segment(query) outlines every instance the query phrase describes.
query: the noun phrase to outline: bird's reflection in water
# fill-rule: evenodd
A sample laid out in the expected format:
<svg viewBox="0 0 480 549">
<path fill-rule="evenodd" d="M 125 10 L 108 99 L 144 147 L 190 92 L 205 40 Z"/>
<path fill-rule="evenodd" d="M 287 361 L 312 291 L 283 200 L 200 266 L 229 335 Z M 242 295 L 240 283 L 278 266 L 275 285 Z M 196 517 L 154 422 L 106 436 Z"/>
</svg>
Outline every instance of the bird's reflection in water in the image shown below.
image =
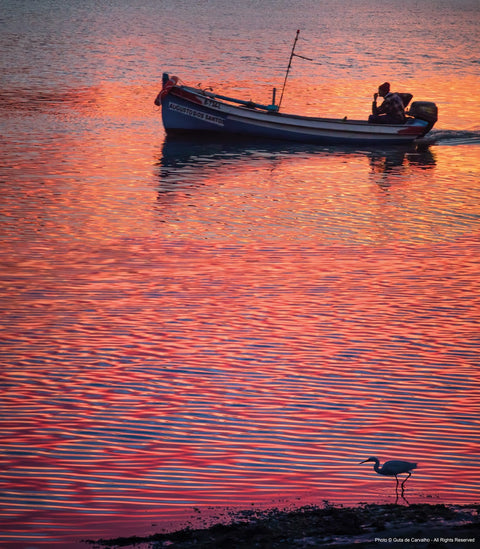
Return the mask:
<svg viewBox="0 0 480 549">
<path fill-rule="evenodd" d="M 409 501 L 406 498 L 404 494 L 404 492 L 402 492 L 400 497 L 398 493 L 396 495 L 395 504 L 398 504 L 399 502 L 399 500 L 403 500 L 407 505 L 409 505 Z"/>
</svg>

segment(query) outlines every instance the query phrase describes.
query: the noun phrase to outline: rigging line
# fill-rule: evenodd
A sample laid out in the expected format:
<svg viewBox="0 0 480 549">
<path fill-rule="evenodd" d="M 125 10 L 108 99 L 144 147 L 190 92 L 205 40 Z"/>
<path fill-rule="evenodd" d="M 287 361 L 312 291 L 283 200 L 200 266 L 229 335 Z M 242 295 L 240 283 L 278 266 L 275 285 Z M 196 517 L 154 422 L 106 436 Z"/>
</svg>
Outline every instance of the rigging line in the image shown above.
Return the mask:
<svg viewBox="0 0 480 549">
<path fill-rule="evenodd" d="M 313 59 L 308 57 L 297 54 L 294 53 L 293 56 L 301 58 L 306 60 L 313 61 L 314 61 Z"/>
</svg>

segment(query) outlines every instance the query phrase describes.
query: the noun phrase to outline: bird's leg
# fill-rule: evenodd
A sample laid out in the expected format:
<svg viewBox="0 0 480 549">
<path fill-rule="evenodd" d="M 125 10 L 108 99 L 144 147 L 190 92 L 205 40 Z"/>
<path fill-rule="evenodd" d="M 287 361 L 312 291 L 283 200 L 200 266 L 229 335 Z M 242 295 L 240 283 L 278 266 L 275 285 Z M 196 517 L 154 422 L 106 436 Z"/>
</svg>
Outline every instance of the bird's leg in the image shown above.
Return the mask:
<svg viewBox="0 0 480 549">
<path fill-rule="evenodd" d="M 401 488 L 402 486 L 402 495 L 403 497 L 404 489 L 404 485 L 406 481 L 407 481 L 409 477 L 410 479 L 411 474 L 412 473 L 408 472 L 408 476 L 406 477 L 402 483 Z"/>
<path fill-rule="evenodd" d="M 396 482 L 396 492 L 398 498 L 398 486 L 399 482 L 397 474 L 395 474 Z"/>
</svg>

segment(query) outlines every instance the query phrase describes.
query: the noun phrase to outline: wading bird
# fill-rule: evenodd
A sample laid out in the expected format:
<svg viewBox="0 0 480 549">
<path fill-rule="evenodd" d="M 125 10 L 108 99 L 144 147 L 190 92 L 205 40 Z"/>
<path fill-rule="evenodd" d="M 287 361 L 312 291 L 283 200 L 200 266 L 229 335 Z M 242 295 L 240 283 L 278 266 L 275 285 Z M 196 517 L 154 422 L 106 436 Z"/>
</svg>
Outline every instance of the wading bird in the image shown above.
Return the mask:
<svg viewBox="0 0 480 549">
<path fill-rule="evenodd" d="M 369 458 L 359 463 L 371 462 L 375 462 L 374 469 L 378 474 L 389 476 L 395 476 L 396 480 L 396 488 L 397 500 L 398 498 L 398 487 L 399 481 L 397 475 L 407 473 L 408 475 L 401 484 L 402 490 L 402 498 L 404 493 L 404 485 L 406 481 L 412 475 L 411 471 L 417 467 L 418 464 L 406 461 L 394 460 L 385 462 L 380 469 L 380 464 L 379 459 L 375 457 L 369 457 Z"/>
</svg>

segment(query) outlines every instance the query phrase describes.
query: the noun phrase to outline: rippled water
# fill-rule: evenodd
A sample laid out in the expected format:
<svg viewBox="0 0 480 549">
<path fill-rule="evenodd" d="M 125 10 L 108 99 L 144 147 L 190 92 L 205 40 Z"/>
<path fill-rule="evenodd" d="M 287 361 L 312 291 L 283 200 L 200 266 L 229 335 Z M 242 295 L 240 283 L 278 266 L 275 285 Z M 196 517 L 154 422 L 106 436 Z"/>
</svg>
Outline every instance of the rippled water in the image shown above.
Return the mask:
<svg viewBox="0 0 480 549">
<path fill-rule="evenodd" d="M 241 508 L 313 502 L 395 501 L 394 484 L 359 462 L 371 455 L 417 461 L 420 465 L 407 485 L 408 501 L 479 502 L 480 200 L 480 118 L 477 98 L 479 46 L 477 1 L 404 3 L 394 25 L 378 24 L 373 16 L 398 2 L 272 2 L 234 4 L 218 0 L 194 8 L 191 2 L 142 2 L 2 2 L 1 125 L 0 179 L 2 390 L 1 542 L 5 547 L 74 546 L 81 539 L 154 531 L 180 523 L 232 506 Z M 286 111 L 364 118 L 377 85 L 385 79 L 439 106 L 440 119 L 425 148 L 334 148 L 259 142 L 220 143 L 165 139 L 154 100 L 163 69 L 179 75 L 184 81 L 267 102 L 273 85 L 280 86 L 296 29 L 302 29 L 298 51 L 316 61 L 295 60 L 283 105 Z"/>
</svg>

